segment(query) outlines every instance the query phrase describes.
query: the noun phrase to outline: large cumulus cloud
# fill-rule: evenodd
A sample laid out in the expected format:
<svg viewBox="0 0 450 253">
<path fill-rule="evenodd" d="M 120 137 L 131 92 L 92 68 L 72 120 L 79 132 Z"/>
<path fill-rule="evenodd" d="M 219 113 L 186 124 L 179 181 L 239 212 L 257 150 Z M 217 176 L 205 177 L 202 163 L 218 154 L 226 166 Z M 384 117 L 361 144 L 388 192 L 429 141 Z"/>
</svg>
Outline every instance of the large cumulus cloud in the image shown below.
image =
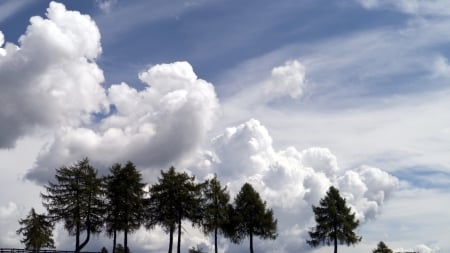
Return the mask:
<svg viewBox="0 0 450 253">
<path fill-rule="evenodd" d="M 19 38 L 19 46 L 8 42 L 3 46 L 4 42 L 3 33 L 0 37 L 0 98 L 2 102 L 0 109 L 0 148 L 13 147 L 18 138 L 28 134 L 37 128 L 54 128 L 62 125 L 73 126 L 90 122 L 92 113 L 100 113 L 108 110 L 105 91 L 100 84 L 104 81 L 103 73 L 94 62 L 101 51 L 99 30 L 90 17 L 75 11 L 67 11 L 64 5 L 52 2 L 47 10 L 46 19 L 36 16 L 31 18 L 26 33 Z"/>
<path fill-rule="evenodd" d="M 36 167 L 28 173 L 27 178 L 45 182 L 54 174 L 54 169 L 60 166 L 87 156 L 96 164 L 104 168 L 115 162 L 122 162 L 130 159 L 142 168 L 148 168 L 152 167 L 160 169 L 179 162 L 197 149 L 203 141 L 207 132 L 212 126 L 218 106 L 218 101 L 212 84 L 198 78 L 188 62 L 176 62 L 171 64 L 164 64 L 156 65 L 141 73 L 138 77 L 148 86 L 144 89 L 139 91 L 124 83 L 113 85 L 108 89 L 108 100 L 115 109 L 111 115 L 102 119 L 100 123 L 90 127 L 63 127 L 57 133 L 52 143 L 38 157 Z"/>
<path fill-rule="evenodd" d="M 277 245 L 283 245 L 285 251 L 279 252 L 287 252 L 293 249 L 300 250 L 306 240 L 299 240 L 299 236 L 305 239 L 307 229 L 312 225 L 313 215 L 311 211 L 311 205 L 317 205 L 331 185 L 338 187 L 359 220 L 363 223 L 376 217 L 385 201 L 399 185 L 398 179 L 378 168 L 367 166 L 362 166 L 352 169 L 343 169 L 339 167 L 335 156 L 326 148 L 315 147 L 300 151 L 293 147 L 289 147 L 283 150 L 275 150 L 272 143 L 272 139 L 267 129 L 257 120 L 253 119 L 234 127 L 230 127 L 212 140 L 213 158 L 208 158 L 211 171 L 215 171 L 218 175 L 228 186 L 234 196 L 244 182 L 250 182 L 259 191 L 270 207 L 274 208 L 280 225 L 280 232 L 283 236 Z"/>
<path fill-rule="evenodd" d="M 73 162 L 86 156 L 90 157 L 94 164 L 104 167 L 109 166 L 113 163 L 131 159 L 143 168 L 167 166 L 181 161 L 190 153 L 195 151 L 203 141 L 207 132 L 212 126 L 218 103 L 213 85 L 197 77 L 189 63 L 183 62 L 156 65 L 139 74 L 139 78 L 147 86 L 140 91 L 125 83 L 115 84 L 108 89 L 102 86 L 104 79 L 103 72 L 95 62 L 101 53 L 100 33 L 96 24 L 88 15 L 83 15 L 76 11 L 68 11 L 63 4 L 50 2 L 45 18 L 36 16 L 31 18 L 25 34 L 21 36 L 17 45 L 5 41 L 4 34 L 0 32 L 0 100 L 3 104 L 0 108 L 0 148 L 13 147 L 18 139 L 41 130 L 53 136 L 52 140 L 43 147 L 34 166 L 27 175 L 28 179 L 45 182 L 53 177 L 54 169 Z"/>
</svg>

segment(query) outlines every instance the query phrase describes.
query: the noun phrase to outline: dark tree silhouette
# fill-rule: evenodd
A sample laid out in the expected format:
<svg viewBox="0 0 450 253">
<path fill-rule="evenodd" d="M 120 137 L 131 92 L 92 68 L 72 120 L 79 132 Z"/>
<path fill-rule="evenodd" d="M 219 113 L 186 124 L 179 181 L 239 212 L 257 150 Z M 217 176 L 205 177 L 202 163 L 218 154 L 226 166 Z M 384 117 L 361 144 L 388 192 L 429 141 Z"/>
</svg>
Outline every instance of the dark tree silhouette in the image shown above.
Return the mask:
<svg viewBox="0 0 450 253">
<path fill-rule="evenodd" d="M 393 253 L 393 251 L 389 248 L 387 246 L 383 241 L 380 241 L 377 246 L 378 247 L 371 252 L 376 253 Z"/>
<path fill-rule="evenodd" d="M 154 185 L 150 188 L 150 197 L 147 212 L 148 219 L 145 226 L 149 229 L 157 225 L 162 226 L 169 235 L 169 248 L 168 252 L 172 253 L 173 237 L 173 233 L 177 227 L 178 233 L 177 253 L 181 252 L 181 233 L 182 229 L 181 224 L 182 220 L 186 219 L 190 220 L 195 224 L 200 224 L 201 220 L 201 185 L 194 182 L 195 178 L 190 176 L 186 173 L 177 173 L 173 166 L 166 172 L 161 171 L 161 176 L 158 180 L 158 183 Z"/>
<path fill-rule="evenodd" d="M 17 229 L 17 234 L 23 236 L 23 238 L 20 242 L 25 244 L 25 248 L 32 251 L 37 252 L 42 248 L 54 248 L 54 242 L 52 233 L 53 231 L 53 224 L 49 221 L 45 215 L 41 214 L 37 214 L 33 207 L 29 214 L 26 218 L 19 220 L 19 224 L 22 226 L 18 231 Z"/>
<path fill-rule="evenodd" d="M 106 195 L 106 227 L 107 227 L 106 231 L 109 236 L 113 236 L 113 253 L 115 253 L 116 237 L 118 231 L 124 231 L 124 241 L 123 246 L 126 252 L 129 250 L 128 243 L 128 233 L 138 229 L 143 222 L 144 208 L 144 189 L 145 185 L 142 181 L 142 177 L 132 162 L 128 161 L 124 167 L 119 164 L 113 165 L 110 170 L 111 174 L 105 177 Z"/>
<path fill-rule="evenodd" d="M 88 159 L 86 158 L 69 167 L 62 167 L 56 170 L 55 178 L 57 182 L 49 182 L 48 186 L 45 186 L 46 194 L 42 193 L 43 203 L 49 214 L 51 221 L 64 221 L 64 224 L 70 235 L 75 235 L 76 239 L 75 246 L 75 252 L 79 252 L 89 241 L 91 233 L 100 233 L 103 223 L 104 206 L 103 199 L 104 192 L 101 179 L 97 177 L 97 172 L 89 163 Z M 80 244 L 80 236 L 82 232 L 86 232 L 86 238 Z"/>
<path fill-rule="evenodd" d="M 232 215 L 231 225 L 233 230 L 232 241 L 238 243 L 247 237 L 249 237 L 250 243 L 250 252 L 253 253 L 253 237 L 257 236 L 263 239 L 268 239 L 275 240 L 277 236 L 277 220 L 274 218 L 272 209 L 266 209 L 266 203 L 261 200 L 260 196 L 249 183 L 245 183 L 236 197 L 234 211 Z"/>
<path fill-rule="evenodd" d="M 110 174 L 104 178 L 106 194 L 106 216 L 105 218 L 106 232 L 109 237 L 113 236 L 113 246 L 112 253 L 116 253 L 117 241 L 117 232 L 123 228 L 121 217 L 121 212 L 122 204 L 124 200 L 121 193 L 122 183 L 121 173 L 122 169 L 121 164 L 117 163 L 110 168 Z"/>
<path fill-rule="evenodd" d="M 315 215 L 315 219 L 317 224 L 309 233 L 311 240 L 307 240 L 307 243 L 314 248 L 321 244 L 327 244 L 329 247 L 333 242 L 334 246 L 334 253 L 337 253 L 338 244 L 346 244 L 349 246 L 357 243 L 361 241 L 361 237 L 357 236 L 354 231 L 359 226 L 359 221 L 355 219 L 355 215 L 347 205 L 345 199 L 340 196 L 339 191 L 335 187 L 331 186 L 327 192 L 325 197 L 320 201 L 320 206 L 311 206 Z"/>
<path fill-rule="evenodd" d="M 228 192 L 226 186 L 222 188 L 220 182 L 217 178 L 217 176 L 213 176 L 215 177 L 205 182 L 204 187 L 203 220 L 202 224 L 203 230 L 206 234 L 214 233 L 214 239 L 215 253 L 219 251 L 218 250 L 217 240 L 219 232 L 223 234 L 225 233 L 226 226 L 229 220 L 228 215 L 228 209 L 230 197 Z"/>
</svg>

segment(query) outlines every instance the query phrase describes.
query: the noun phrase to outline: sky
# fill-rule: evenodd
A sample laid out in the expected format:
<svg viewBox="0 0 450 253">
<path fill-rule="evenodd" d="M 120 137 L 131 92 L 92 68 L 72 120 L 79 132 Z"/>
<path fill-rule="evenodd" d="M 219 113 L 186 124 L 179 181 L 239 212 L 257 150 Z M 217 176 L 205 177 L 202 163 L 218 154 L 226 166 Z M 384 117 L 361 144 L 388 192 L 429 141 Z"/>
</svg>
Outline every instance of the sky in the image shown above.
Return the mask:
<svg viewBox="0 0 450 253">
<path fill-rule="evenodd" d="M 450 200 L 450 63 L 450 2 L 442 0 L 252 0 L 246 1 L 226 0 L 133 0 L 62 1 L 2 0 L 0 4 L 0 167 L 0 247 L 20 248 L 20 239 L 15 232 L 19 227 L 18 220 L 26 216 L 31 208 L 44 212 L 39 195 L 58 168 L 87 157 L 103 176 L 114 162 L 134 161 L 147 184 L 155 183 L 161 171 L 173 166 L 194 175 L 199 182 L 216 173 L 233 198 L 245 182 L 251 183 L 274 213 L 278 221 L 278 238 L 273 241 L 255 240 L 256 252 L 331 252 L 331 247 L 310 248 L 306 243 L 309 229 L 315 225 L 311 205 L 317 205 L 331 184 L 338 188 L 361 223 L 356 232 L 364 239 L 352 247 L 341 246 L 347 252 L 371 252 L 381 240 L 395 251 L 412 251 L 430 253 L 450 251 L 448 236 L 450 213 L 445 203 Z M 160 227 L 150 231 L 141 228 L 128 238 L 131 252 L 167 252 L 168 236 Z M 213 240 L 185 222 L 182 243 L 183 250 L 199 245 L 208 251 L 212 250 Z M 74 240 L 58 223 L 54 232 L 57 249 L 73 250 Z M 219 241 L 220 252 L 247 252 L 248 240 L 236 245 L 223 238 Z M 91 239 L 85 250 L 98 251 L 104 246 L 111 250 L 112 241 L 103 234 Z"/>
</svg>

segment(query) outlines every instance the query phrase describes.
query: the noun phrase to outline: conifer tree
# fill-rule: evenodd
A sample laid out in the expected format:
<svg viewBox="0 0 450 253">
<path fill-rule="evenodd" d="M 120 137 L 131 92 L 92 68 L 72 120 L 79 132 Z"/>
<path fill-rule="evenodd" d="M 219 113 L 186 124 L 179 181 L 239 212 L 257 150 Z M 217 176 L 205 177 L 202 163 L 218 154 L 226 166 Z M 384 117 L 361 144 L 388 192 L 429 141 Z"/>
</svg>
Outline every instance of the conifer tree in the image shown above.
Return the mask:
<svg viewBox="0 0 450 253">
<path fill-rule="evenodd" d="M 128 233 L 138 229 L 143 222 L 144 208 L 144 185 L 141 174 L 137 171 L 135 166 L 132 162 L 128 161 L 125 166 L 118 164 L 113 165 L 110 170 L 110 175 L 105 178 L 106 192 L 107 213 L 106 218 L 107 234 L 113 237 L 113 253 L 115 253 L 116 237 L 118 231 L 124 231 L 124 241 L 123 246 L 126 252 L 129 250 L 128 245 Z"/>
<path fill-rule="evenodd" d="M 176 172 L 173 166 L 166 172 L 161 171 L 161 176 L 158 180 L 157 184 L 151 186 L 150 191 L 150 197 L 147 212 L 148 219 L 146 225 L 147 228 L 152 228 L 157 225 L 162 226 L 169 235 L 169 248 L 168 253 L 172 252 L 173 238 L 173 234 L 176 228 L 178 232 L 177 253 L 181 253 L 181 233 L 182 229 L 181 224 L 182 220 L 188 219 L 195 224 L 200 224 L 201 220 L 201 185 L 194 182 L 195 178 L 190 176 L 185 172 L 181 173 Z"/>
<path fill-rule="evenodd" d="M 357 236 L 354 231 L 359 226 L 359 221 L 355 219 L 355 215 L 347 205 L 345 199 L 340 196 L 339 191 L 335 187 L 331 186 L 323 199 L 320 200 L 320 206 L 311 206 L 315 215 L 315 219 L 317 224 L 309 233 L 311 240 L 307 240 L 307 243 L 314 248 L 321 244 L 334 245 L 334 253 L 337 253 L 338 244 L 346 244 L 349 246 L 357 243 L 361 241 L 361 237 Z"/>
<path fill-rule="evenodd" d="M 56 170 L 55 178 L 57 182 L 49 182 L 48 186 L 45 185 L 46 193 L 40 193 L 43 200 L 43 205 L 47 210 L 51 221 L 64 221 L 64 225 L 69 234 L 75 236 L 75 252 L 80 252 L 83 247 L 89 242 L 91 233 L 100 233 L 103 223 L 104 206 L 103 199 L 104 192 L 101 179 L 97 177 L 97 172 L 89 163 L 88 159 L 86 158 L 69 167 L 62 167 Z M 80 243 L 80 237 L 82 232 L 87 233 L 84 241 Z"/>
<path fill-rule="evenodd" d="M 110 174 L 104 178 L 105 186 L 106 200 L 105 198 L 106 210 L 105 222 L 106 228 L 106 233 L 109 237 L 113 237 L 113 246 L 112 253 L 116 253 L 117 241 L 117 232 L 122 229 L 121 210 L 122 204 L 124 201 L 121 195 L 122 182 L 121 173 L 122 165 L 116 162 L 110 169 Z"/>
<path fill-rule="evenodd" d="M 54 248 L 53 231 L 53 224 L 49 221 L 45 215 L 36 213 L 33 207 L 29 214 L 26 218 L 19 220 L 19 223 L 22 227 L 18 230 L 16 234 L 24 236 L 20 243 L 25 243 L 25 249 L 30 250 L 37 252 L 42 248 Z"/>
<path fill-rule="evenodd" d="M 247 237 L 249 237 L 250 245 L 250 253 L 254 253 L 253 244 L 253 239 L 255 235 L 263 239 L 268 239 L 275 240 L 277 236 L 277 221 L 274 217 L 272 209 L 266 209 L 266 202 L 261 200 L 260 196 L 249 183 L 245 183 L 236 197 L 234 210 L 232 216 L 231 225 L 233 232 L 232 241 L 238 243 Z"/>
<path fill-rule="evenodd" d="M 218 239 L 218 233 L 224 234 L 227 224 L 229 220 L 228 215 L 228 209 L 230 197 L 226 187 L 222 187 L 216 175 L 211 179 L 206 181 L 204 185 L 204 189 L 203 218 L 203 224 L 202 222 L 203 231 L 207 234 L 214 233 L 214 243 L 215 253 L 219 252 L 217 243 Z"/>
<path fill-rule="evenodd" d="M 393 251 L 389 248 L 387 246 L 383 241 L 380 241 L 377 246 L 378 247 L 371 252 L 376 253 L 393 253 Z"/>
</svg>

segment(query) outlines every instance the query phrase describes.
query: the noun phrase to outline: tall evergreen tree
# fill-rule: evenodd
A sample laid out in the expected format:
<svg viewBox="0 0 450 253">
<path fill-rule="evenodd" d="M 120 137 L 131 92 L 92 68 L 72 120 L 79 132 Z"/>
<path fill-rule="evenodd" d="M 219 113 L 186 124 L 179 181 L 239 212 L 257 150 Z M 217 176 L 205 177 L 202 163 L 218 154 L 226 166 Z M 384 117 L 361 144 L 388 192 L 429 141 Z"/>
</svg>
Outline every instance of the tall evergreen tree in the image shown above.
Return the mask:
<svg viewBox="0 0 450 253">
<path fill-rule="evenodd" d="M 23 238 L 20 243 L 24 243 L 27 250 L 31 250 L 38 253 L 41 248 L 54 248 L 53 231 L 53 224 L 49 221 L 45 215 L 41 214 L 37 214 L 33 207 L 28 216 L 24 219 L 19 220 L 19 224 L 22 226 L 17 232 L 18 235 L 23 235 Z"/>
<path fill-rule="evenodd" d="M 69 167 L 62 167 L 56 170 L 55 178 L 57 182 L 49 182 L 48 186 L 45 186 L 46 194 L 40 193 L 43 200 L 43 205 L 47 210 L 52 221 L 64 221 L 64 224 L 70 235 L 75 235 L 76 239 L 75 246 L 75 252 L 80 252 L 83 247 L 89 242 L 91 233 L 100 233 L 103 223 L 104 206 L 103 199 L 104 192 L 101 179 L 97 177 L 97 172 L 89 163 L 88 159 L 86 158 Z M 83 242 L 80 242 L 80 236 L 82 232 L 86 232 L 86 236 Z"/>
<path fill-rule="evenodd" d="M 320 206 L 311 206 L 315 215 L 315 219 L 317 224 L 309 233 L 311 240 L 307 240 L 307 243 L 313 247 L 317 247 L 320 243 L 329 245 L 334 244 L 334 253 L 337 253 L 338 244 L 346 244 L 349 246 L 357 243 L 361 241 L 361 237 L 357 236 L 354 231 L 359 226 L 359 221 L 355 219 L 355 215 L 347 205 L 345 199 L 340 196 L 339 191 L 335 187 L 331 186 L 325 196 L 320 202 Z"/>
<path fill-rule="evenodd" d="M 146 225 L 147 228 L 151 228 L 157 225 L 162 226 L 169 235 L 169 248 L 168 252 L 172 253 L 173 238 L 173 234 L 177 228 L 178 234 L 177 253 L 180 253 L 181 249 L 181 222 L 186 219 L 191 220 L 195 224 L 199 224 L 201 219 L 201 185 L 194 183 L 195 177 L 191 177 L 186 173 L 180 173 L 176 172 L 174 167 L 172 167 L 166 172 L 161 171 L 161 176 L 158 180 L 158 183 L 154 185 L 150 188 L 150 197 L 147 210 L 148 218 Z"/>
<path fill-rule="evenodd" d="M 112 253 L 116 253 L 117 239 L 117 232 L 123 228 L 121 217 L 122 216 L 121 211 L 123 204 L 124 200 L 122 194 L 122 183 L 123 179 L 121 174 L 122 168 L 121 164 L 117 163 L 110 168 L 110 174 L 104 178 L 105 186 L 106 200 L 105 198 L 106 210 L 105 222 L 106 228 L 106 232 L 109 237 L 113 236 L 113 248 Z"/>
<path fill-rule="evenodd" d="M 376 253 L 393 253 L 393 251 L 389 248 L 387 246 L 383 241 L 380 241 L 377 246 L 378 247 L 371 252 Z"/>
<path fill-rule="evenodd" d="M 266 209 L 266 202 L 261 200 L 260 196 L 249 183 L 245 183 L 237 195 L 235 199 L 234 216 L 233 214 L 232 226 L 234 230 L 234 234 L 231 241 L 238 243 L 247 237 L 249 237 L 250 243 L 250 252 L 253 253 L 253 237 L 257 236 L 263 239 L 268 239 L 275 240 L 277 236 L 277 221 L 274 217 L 272 209 Z"/>
<path fill-rule="evenodd" d="M 144 191 L 143 189 L 145 185 L 142 181 L 142 176 L 136 169 L 135 165 L 130 161 L 124 166 L 115 163 L 110 169 L 110 175 L 105 177 L 106 195 L 106 202 L 107 206 L 106 210 L 106 231 L 108 235 L 113 236 L 113 253 L 116 251 L 116 237 L 118 231 L 124 231 L 124 242 L 123 246 L 126 252 L 128 249 L 128 233 L 138 229 L 143 222 L 144 208 Z"/>
<path fill-rule="evenodd" d="M 226 187 L 222 187 L 216 175 L 211 179 L 206 181 L 204 185 L 204 193 L 203 216 L 203 224 L 202 224 L 205 234 L 214 233 L 214 241 L 215 253 L 219 252 L 217 243 L 218 239 L 218 232 L 224 234 L 227 224 L 229 220 L 228 215 L 228 208 L 230 197 Z"/>
</svg>

